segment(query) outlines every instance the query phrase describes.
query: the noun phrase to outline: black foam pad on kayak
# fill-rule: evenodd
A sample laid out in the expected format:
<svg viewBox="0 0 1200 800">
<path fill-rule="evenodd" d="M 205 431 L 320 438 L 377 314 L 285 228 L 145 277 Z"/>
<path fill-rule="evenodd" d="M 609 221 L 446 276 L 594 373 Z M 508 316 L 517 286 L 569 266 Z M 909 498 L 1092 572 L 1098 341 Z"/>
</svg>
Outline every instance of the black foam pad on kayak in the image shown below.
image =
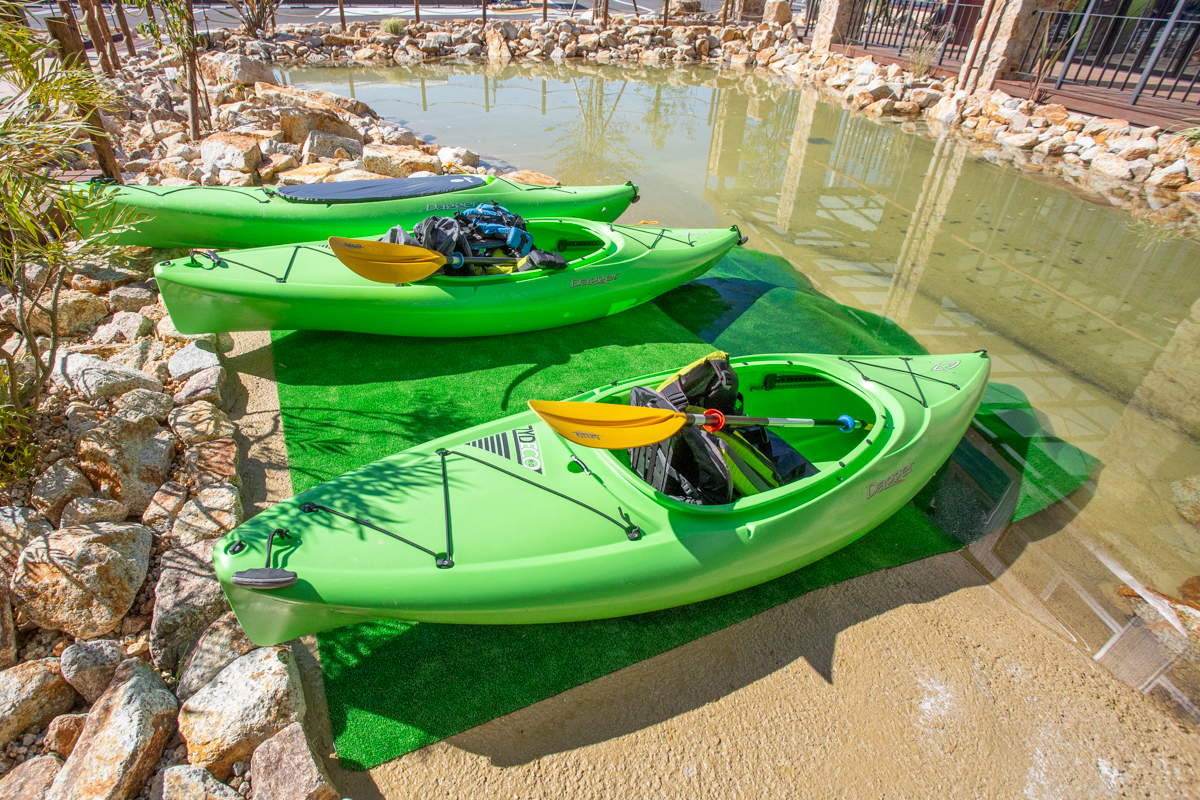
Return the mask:
<svg viewBox="0 0 1200 800">
<path fill-rule="evenodd" d="M 479 186 L 485 183 L 485 178 L 472 175 L 450 175 L 413 178 L 351 181 L 278 187 L 274 193 L 291 202 L 328 204 L 366 202 L 418 197 L 449 193 Z"/>
</svg>

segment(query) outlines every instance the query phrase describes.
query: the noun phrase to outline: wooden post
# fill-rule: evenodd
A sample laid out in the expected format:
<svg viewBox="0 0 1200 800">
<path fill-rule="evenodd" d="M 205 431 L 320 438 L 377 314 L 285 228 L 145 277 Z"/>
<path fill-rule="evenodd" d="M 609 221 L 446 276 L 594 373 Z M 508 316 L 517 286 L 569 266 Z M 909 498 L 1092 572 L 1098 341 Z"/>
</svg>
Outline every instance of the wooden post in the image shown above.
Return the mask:
<svg viewBox="0 0 1200 800">
<path fill-rule="evenodd" d="M 721 23 L 722 27 L 726 26 L 727 22 L 728 5 L 730 0 L 724 0 L 721 9 Z"/>
<path fill-rule="evenodd" d="M 77 28 L 66 17 L 46 17 L 47 30 L 56 43 L 60 60 L 67 68 L 78 69 L 90 69 L 90 64 Z M 89 135 L 96 153 L 102 175 L 123 184 L 121 171 L 112 143 L 105 130 L 98 110 L 94 108 L 80 108 L 79 112 L 89 129 Z"/>
<path fill-rule="evenodd" d="M 603 0 L 602 5 L 602 24 L 603 28 L 607 28 L 609 20 L 609 0 Z"/>
<path fill-rule="evenodd" d="M 344 0 L 338 0 L 338 7 L 340 22 L 342 29 L 342 33 L 345 34 L 347 26 L 344 5 Z"/>
<path fill-rule="evenodd" d="M 640 17 L 640 13 L 637 6 L 636 0 L 632 0 L 632 4 L 635 15 L 635 17 Z"/>
<path fill-rule="evenodd" d="M 192 0 L 186 0 L 185 30 L 186 42 L 183 49 L 186 77 L 186 87 L 188 99 L 189 136 L 192 141 L 200 141 L 199 79 L 195 42 L 194 11 Z"/>
<path fill-rule="evenodd" d="M 481 0 L 482 18 L 482 22 L 485 26 L 487 22 L 487 11 L 486 13 L 487 0 Z"/>
<path fill-rule="evenodd" d="M 414 13 L 415 23 L 420 24 L 420 0 L 414 0 Z"/>
<path fill-rule="evenodd" d="M 548 0 L 542 0 L 542 19 L 543 23 L 546 23 L 548 19 Z"/>
<path fill-rule="evenodd" d="M 120 28 L 124 38 L 128 55 L 131 59 L 136 56 L 136 50 L 134 42 L 134 38 L 121 4 L 121 0 L 114 0 L 114 11 Z"/>
<path fill-rule="evenodd" d="M 670 0 L 663 0 L 663 8 L 662 25 L 665 26 L 667 25 L 669 17 L 669 10 Z"/>
<path fill-rule="evenodd" d="M 122 68 L 122 64 L 117 49 L 115 41 L 112 36 L 111 30 L 108 25 L 106 14 L 101 0 L 91 0 L 96 11 L 102 34 L 114 70 L 118 70 Z"/>
<path fill-rule="evenodd" d="M 86 58 L 86 54 L 82 34 L 79 27 L 71 6 L 68 0 L 58 0 L 58 4 L 61 12 L 61 17 L 71 30 L 75 42 L 77 46 L 73 52 L 85 53 L 85 58 L 83 66 L 88 69 L 91 69 L 91 64 Z"/>
<path fill-rule="evenodd" d="M 114 70 L 108 55 L 101 31 L 97 22 L 95 9 L 90 0 L 79 0 L 88 30 L 92 46 L 97 54 L 99 63 L 103 72 L 110 76 L 114 74 Z"/>
<path fill-rule="evenodd" d="M 151 3 L 147 3 L 145 10 L 147 12 L 148 22 L 153 28 L 157 29 L 157 20 Z M 157 39 L 154 43 L 155 47 L 159 46 Z"/>
</svg>

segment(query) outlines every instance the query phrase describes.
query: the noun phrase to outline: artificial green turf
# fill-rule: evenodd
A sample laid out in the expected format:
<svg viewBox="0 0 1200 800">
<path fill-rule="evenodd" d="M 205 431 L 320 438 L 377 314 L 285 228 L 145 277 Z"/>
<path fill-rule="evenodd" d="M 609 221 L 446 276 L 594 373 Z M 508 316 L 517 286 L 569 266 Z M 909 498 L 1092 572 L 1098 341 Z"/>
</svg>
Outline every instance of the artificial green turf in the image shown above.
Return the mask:
<svg viewBox="0 0 1200 800">
<path fill-rule="evenodd" d="M 921 353 L 921 346 L 899 327 L 869 313 L 843 307 L 808 287 L 783 261 L 758 252 L 737 250 L 703 278 L 639 308 L 611 318 L 555 330 L 489 339 L 430 340 L 319 332 L 284 332 L 273 335 L 276 372 L 294 490 L 299 492 L 352 469 L 421 442 L 518 411 L 529 398 L 558 399 L 609 381 L 680 366 L 718 347 L 736 354 L 797 351 L 864 354 Z M 956 548 L 977 534 L 970 523 L 938 523 L 961 538 L 951 538 L 925 514 L 939 503 L 912 504 L 849 547 L 799 571 L 746 591 L 681 608 L 616 620 L 538 626 L 464 626 L 373 622 L 318 635 L 336 747 L 343 767 L 365 769 L 739 621 L 820 586 Z M 997 446 L 1008 444 L 1024 461 L 1019 512 L 1030 513 L 1078 487 L 1094 464 L 1091 457 L 1044 434 L 1016 389 L 998 386 L 993 405 L 985 408 Z M 1002 475 L 980 488 L 994 502 L 1004 490 Z M 926 500 L 940 490 L 930 485 Z"/>
</svg>

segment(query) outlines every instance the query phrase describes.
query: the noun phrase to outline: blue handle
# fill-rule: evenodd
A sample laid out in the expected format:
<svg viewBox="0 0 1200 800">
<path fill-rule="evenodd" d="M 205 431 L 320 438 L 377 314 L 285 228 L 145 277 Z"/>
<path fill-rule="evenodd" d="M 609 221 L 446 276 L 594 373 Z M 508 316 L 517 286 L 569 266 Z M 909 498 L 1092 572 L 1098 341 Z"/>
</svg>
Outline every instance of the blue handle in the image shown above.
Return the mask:
<svg viewBox="0 0 1200 800">
<path fill-rule="evenodd" d="M 850 415 L 843 415 L 837 418 L 837 422 L 841 423 L 840 428 L 843 432 L 852 432 L 857 426 L 856 422 Z"/>
</svg>

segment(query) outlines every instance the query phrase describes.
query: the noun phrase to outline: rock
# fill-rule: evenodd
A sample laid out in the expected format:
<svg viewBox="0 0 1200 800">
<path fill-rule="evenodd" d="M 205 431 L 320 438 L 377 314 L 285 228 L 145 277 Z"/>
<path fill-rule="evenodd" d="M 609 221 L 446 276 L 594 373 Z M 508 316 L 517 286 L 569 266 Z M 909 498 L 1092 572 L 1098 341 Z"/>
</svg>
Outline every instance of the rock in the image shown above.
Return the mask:
<svg viewBox="0 0 1200 800">
<path fill-rule="evenodd" d="M 151 335 L 154 330 L 154 321 L 137 312 L 118 311 L 114 314 L 111 325 L 122 334 L 125 341 L 134 342 L 143 337 Z"/>
<path fill-rule="evenodd" d="M 114 402 L 116 408 L 145 415 L 161 422 L 165 420 L 173 407 L 173 401 L 170 395 L 145 389 L 137 389 L 118 396 Z"/>
<path fill-rule="evenodd" d="M 792 12 L 790 3 L 786 0 L 767 0 L 763 7 L 763 12 L 762 21 L 769 24 L 787 25 L 792 19 Z"/>
<path fill-rule="evenodd" d="M 108 363 L 124 366 L 137 371 L 142 371 L 147 363 L 161 357 L 163 353 L 163 343 L 155 340 L 141 340 L 131 345 L 120 353 L 107 358 Z M 169 378 L 169 373 L 165 373 L 165 377 Z"/>
<path fill-rule="evenodd" d="M 280 126 L 283 131 L 285 141 L 299 145 L 305 144 L 313 132 L 317 132 L 355 141 L 361 146 L 363 138 L 359 131 L 336 114 L 329 111 L 307 108 L 285 108 L 280 110 Z"/>
<path fill-rule="evenodd" d="M 150 777 L 166 743 L 174 733 L 178 702 L 153 669 L 138 659 L 130 658 L 118 667 L 109 686 L 90 711 L 81 734 L 70 757 L 55 779 L 45 800 L 74 800 L 79 797 L 94 800 L 125 800 L 136 796 Z"/>
<path fill-rule="evenodd" d="M 478 167 L 479 163 L 479 156 L 475 153 L 465 148 L 459 147 L 443 147 L 438 152 L 437 157 L 444 164 L 456 164 L 461 166 Z"/>
<path fill-rule="evenodd" d="M 128 515 L 128 510 L 125 505 L 115 500 L 94 497 L 82 498 L 71 500 L 63 509 L 60 524 L 63 528 L 74 527 L 99 522 L 123 522 Z"/>
<path fill-rule="evenodd" d="M 213 622 L 200 636 L 183 661 L 179 671 L 180 676 L 176 695 L 182 703 L 206 685 L 224 668 L 238 658 L 256 648 L 243 631 L 233 612 L 228 612 Z"/>
<path fill-rule="evenodd" d="M 168 368 L 173 379 L 180 380 L 185 380 L 200 371 L 221 365 L 221 361 L 215 347 L 207 341 L 197 341 L 192 343 L 176 352 L 168 361 Z"/>
<path fill-rule="evenodd" d="M 885 98 L 866 105 L 862 110 L 864 114 L 877 117 L 886 114 L 891 114 L 895 109 L 895 101 L 889 98 Z"/>
<path fill-rule="evenodd" d="M 302 156 L 306 158 L 333 158 L 344 161 L 361 157 L 363 150 L 363 146 L 359 140 L 334 135 L 317 131 L 311 131 L 305 141 L 302 150 Z"/>
<path fill-rule="evenodd" d="M 419 171 L 441 172 L 441 161 L 419 149 L 411 147 L 371 144 L 365 147 L 362 156 L 363 168 L 375 173 L 395 177 L 408 177 L 413 173 Z"/>
<path fill-rule="evenodd" d="M 1154 169 L 1153 164 L 1149 159 L 1141 158 L 1126 162 L 1134 181 L 1144 181 L 1151 175 Z"/>
<path fill-rule="evenodd" d="M 1122 158 L 1128 161 L 1132 161 L 1146 158 L 1150 155 L 1158 151 L 1158 144 L 1156 139 L 1150 137 L 1146 137 L 1137 140 L 1124 147 L 1118 154 Z"/>
<path fill-rule="evenodd" d="M 924 88 L 918 88 L 912 90 L 912 101 L 917 103 L 923 109 L 930 107 L 940 101 L 945 95 L 941 92 L 935 90 Z"/>
<path fill-rule="evenodd" d="M 37 509 L 23 506 L 1 506 L 0 511 L 0 585 L 7 587 L 21 552 L 32 538 L 53 531 L 52 525 L 41 517 Z M 66 462 L 58 462 L 66 466 Z"/>
<path fill-rule="evenodd" d="M 254 751 L 251 764 L 251 773 L 254 777 L 255 800 L 339 800 L 340 795 L 334 787 L 321 761 L 313 754 L 300 723 L 296 722 L 288 726 L 263 743 Z"/>
<path fill-rule="evenodd" d="M 12 595 L 32 622 L 44 628 L 63 631 L 78 638 L 92 638 L 115 630 L 131 606 L 146 576 L 153 536 L 149 529 L 134 523 L 94 523 L 88 525 L 62 529 L 34 539 L 22 552 L 11 582 Z"/>
<path fill-rule="evenodd" d="M 220 169 L 234 170 L 245 173 L 251 172 L 263 159 L 257 140 L 249 136 L 223 132 L 218 132 L 207 138 L 201 145 L 201 152 L 204 163 Z"/>
<path fill-rule="evenodd" d="M 189 760 L 192 764 L 206 768 L 220 779 L 228 778 L 235 763 L 249 758 L 257 746 L 304 716 L 305 702 L 297 668 L 291 650 L 284 645 L 257 649 L 235 660 L 182 705 L 179 718 L 180 733 L 187 744 Z"/>
<path fill-rule="evenodd" d="M 64 289 L 59 292 L 57 317 L 59 334 L 67 334 L 90 328 L 109 314 L 107 301 L 91 293 L 69 289 Z M 31 328 L 36 334 L 51 335 L 50 316 L 40 307 L 33 307 L 27 303 L 25 309 L 25 314 L 29 319 Z M 0 318 L 9 325 L 16 326 L 18 314 L 16 304 L 11 302 L 4 305 Z M 48 303 L 49 298 L 44 298 L 44 302 Z"/>
<path fill-rule="evenodd" d="M 1200 475 L 1195 475 L 1184 479 L 1172 482 L 1170 486 L 1173 493 L 1174 503 L 1180 515 L 1187 521 L 1195 525 L 1200 525 Z"/>
<path fill-rule="evenodd" d="M 151 121 L 141 127 L 139 131 L 140 138 L 148 140 L 151 142 L 159 142 L 172 136 L 178 134 L 183 134 L 186 130 L 186 126 L 178 122 L 162 120 Z"/>
<path fill-rule="evenodd" d="M 200 74 L 211 84 L 237 84 L 243 86 L 254 86 L 259 83 L 277 86 L 279 82 L 275 77 L 273 69 L 262 61 L 231 53 L 220 53 L 208 52 L 200 56 L 198 63 Z"/>
<path fill-rule="evenodd" d="M 18 655 L 16 640 L 16 633 L 13 616 L 9 589 L 6 581 L 0 583 L 0 669 L 5 669 L 16 663 Z"/>
<path fill-rule="evenodd" d="M 161 560 L 161 574 L 155 588 L 155 602 L 151 627 L 150 650 L 153 661 L 161 669 L 174 670 L 196 636 L 230 608 L 213 569 L 212 543 L 205 540 L 193 545 L 168 551 Z"/>
<path fill-rule="evenodd" d="M 183 334 L 178 331 L 169 315 L 165 315 L 157 322 L 155 333 L 158 338 L 168 342 L 176 342 L 184 344 L 195 341 L 207 341 L 215 347 L 217 343 L 216 334 Z"/>
<path fill-rule="evenodd" d="M 139 274 L 132 270 L 103 264 L 91 263 L 85 263 L 75 267 L 70 283 L 72 288 L 90 293 L 94 295 L 106 293 L 117 287 L 139 279 Z"/>
<path fill-rule="evenodd" d="M 487 58 L 489 62 L 496 63 L 506 63 L 511 60 L 512 54 L 503 34 L 499 31 L 492 29 L 485 31 L 485 42 L 487 49 Z"/>
<path fill-rule="evenodd" d="M 1034 133 L 1018 133 L 1014 134 L 997 136 L 997 140 L 1004 145 L 1016 149 L 1032 149 L 1038 144 L 1039 138 L 1038 134 Z"/>
<path fill-rule="evenodd" d="M 208 401 L 197 401 L 186 406 L 180 407 L 171 412 L 169 424 L 178 437 L 187 445 L 193 445 L 217 439 L 232 437 L 236 431 L 236 427 L 224 412 Z"/>
<path fill-rule="evenodd" d="M 7 800 L 44 800 L 48 790 L 63 764 L 61 759 L 51 754 L 30 759 L 17 766 L 0 780 L 0 798 Z"/>
<path fill-rule="evenodd" d="M 1038 144 L 1033 149 L 1033 151 L 1044 155 L 1057 157 L 1063 155 L 1067 144 L 1065 139 L 1061 136 L 1054 136 Z"/>
<path fill-rule="evenodd" d="M 217 780 L 205 768 L 188 765 L 182 765 L 169 768 L 162 773 L 162 791 L 161 800 L 242 800 L 242 795 L 225 784 Z"/>
<path fill-rule="evenodd" d="M 289 154 L 277 153 L 272 153 L 259 165 L 258 169 L 261 179 L 265 181 L 269 181 L 273 179 L 281 172 L 295 169 L 300 165 L 295 157 Z"/>
<path fill-rule="evenodd" d="M 966 99 L 965 92 L 957 92 L 953 95 L 943 97 L 928 109 L 928 115 L 930 120 L 948 125 L 955 125 L 961 121 Z"/>
<path fill-rule="evenodd" d="M 96 702 L 107 688 L 117 668 L 127 657 L 125 649 L 118 641 L 102 639 L 76 643 L 67 647 L 63 652 L 60 661 L 63 678 L 90 703 Z"/>
<path fill-rule="evenodd" d="M 244 518 L 242 502 L 237 487 L 228 483 L 216 483 L 203 487 L 195 497 L 183 506 L 172 527 L 172 535 L 179 546 L 187 546 L 195 543 L 220 537 L 241 523 Z"/>
<path fill-rule="evenodd" d="M 215 483 L 227 482 L 237 486 L 241 485 L 239 472 L 240 466 L 240 454 L 236 443 L 231 437 L 205 442 L 192 446 L 185 452 L 183 460 L 185 469 L 192 487 L 199 488 Z"/>
<path fill-rule="evenodd" d="M 320 183 L 340 171 L 336 165 L 323 163 L 313 163 L 290 170 L 279 172 L 276 177 L 281 185 L 295 185 Z"/>
<path fill-rule="evenodd" d="M 75 498 L 92 496 L 93 487 L 86 477 L 66 460 L 60 460 L 48 468 L 35 482 L 30 497 L 31 503 L 45 518 L 55 525 L 59 523 L 63 508 Z"/>
<path fill-rule="evenodd" d="M 168 532 L 171 528 L 177 515 L 187 499 L 187 491 L 183 485 L 174 481 L 169 481 L 160 487 L 153 497 L 142 517 L 143 524 L 160 534 Z"/>
<path fill-rule="evenodd" d="M 199 401 L 207 401 L 220 408 L 227 409 L 233 402 L 233 393 L 227 388 L 227 374 L 224 367 L 213 367 L 197 373 L 188 380 L 179 392 L 175 394 L 173 400 L 176 405 L 184 405 Z"/>
<path fill-rule="evenodd" d="M 45 736 L 44 743 L 47 750 L 58 754 L 63 758 L 69 757 L 81 734 L 87 718 L 87 714 L 64 714 L 54 718 L 48 726 Z"/>
<path fill-rule="evenodd" d="M 519 170 L 505 173 L 502 177 L 512 182 L 533 185 L 557 186 L 562 184 L 557 179 L 531 170 Z"/>
<path fill-rule="evenodd" d="M 75 692 L 61 676 L 58 660 L 53 657 L 25 662 L 0 672 L 0 747 L 6 745 L 32 726 L 43 726 L 56 716 L 69 711 L 75 702 Z"/>
<path fill-rule="evenodd" d="M 1101 174 L 1124 180 L 1132 180 L 1132 173 L 1128 163 L 1125 159 L 1118 155 L 1107 153 L 1101 153 L 1094 158 L 1091 163 L 1091 169 Z"/>
<path fill-rule="evenodd" d="M 80 354 L 66 353 L 58 355 L 52 375 L 54 383 L 89 400 L 122 394 L 141 387 L 158 393 L 162 390 L 161 382 L 141 371 L 119 364 Z"/>
<path fill-rule="evenodd" d="M 153 495 L 167 478 L 175 452 L 176 442 L 174 435 L 164 429 L 150 416 L 137 416 L 132 419 L 117 415 L 80 437 L 77 449 L 81 468 L 92 483 L 126 505 L 130 513 L 139 516 L 146 510 Z"/>
<path fill-rule="evenodd" d="M 1181 158 L 1166 166 L 1157 168 L 1151 176 L 1146 180 L 1146 184 L 1152 186 L 1158 186 L 1168 189 L 1178 189 L 1188 183 L 1186 160 Z"/>
</svg>

